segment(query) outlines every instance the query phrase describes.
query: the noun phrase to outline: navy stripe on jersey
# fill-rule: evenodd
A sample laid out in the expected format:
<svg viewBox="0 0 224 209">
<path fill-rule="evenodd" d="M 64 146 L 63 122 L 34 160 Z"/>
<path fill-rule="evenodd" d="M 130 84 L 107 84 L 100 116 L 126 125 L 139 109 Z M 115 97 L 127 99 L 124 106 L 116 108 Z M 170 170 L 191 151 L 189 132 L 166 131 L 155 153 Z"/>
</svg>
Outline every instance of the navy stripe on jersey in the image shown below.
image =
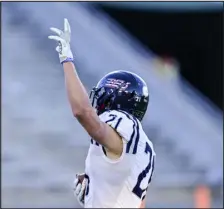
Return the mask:
<svg viewBox="0 0 224 209">
<path fill-rule="evenodd" d="M 97 146 L 99 146 L 99 143 L 94 140 L 91 138 L 91 144 L 93 144 Z"/>
<path fill-rule="evenodd" d="M 139 140 L 140 137 L 138 136 L 140 135 L 139 132 L 139 124 L 137 120 L 135 120 L 137 119 L 133 117 L 133 118 L 137 125 L 137 134 L 134 147 L 133 152 L 134 155 L 135 153 L 136 155 L 137 151 Z"/>
<path fill-rule="evenodd" d="M 107 156 L 107 154 L 105 149 L 102 145 L 102 149 L 105 155 Z"/>
<path fill-rule="evenodd" d="M 152 177 L 154 170 L 155 156 L 151 157 L 153 158 L 152 161 L 152 169 L 150 178 L 148 182 L 149 185 L 151 182 Z"/>
<path fill-rule="evenodd" d="M 152 162 L 151 173 L 150 177 L 148 181 L 148 185 L 152 182 L 151 181 L 153 174 L 154 170 L 155 156 L 153 154 L 152 158 L 152 161 L 149 162 Z M 148 188 L 148 187 L 144 190 L 144 196 L 143 194 L 142 200 L 144 200 L 145 199 Z"/>
<path fill-rule="evenodd" d="M 135 136 L 135 131 L 136 133 L 135 129 L 136 131 L 136 125 L 133 120 L 133 130 L 130 141 L 127 143 L 126 152 L 127 154 L 128 152 L 129 154 L 130 150 L 134 136 Z"/>
<path fill-rule="evenodd" d="M 130 149 L 133 141 L 134 144 L 135 142 L 135 146 L 139 145 L 138 144 L 139 138 L 139 126 L 137 120 L 132 117 L 127 113 L 121 110 L 116 110 L 126 115 L 126 117 L 132 121 L 133 123 L 133 131 L 132 133 L 129 141 L 126 148 L 126 153 L 130 153 Z M 135 154 L 133 149 L 132 153 Z M 136 137 L 135 135 L 136 132 Z M 137 144 L 136 142 L 137 140 Z M 137 149 L 136 150 L 137 152 Z"/>
</svg>

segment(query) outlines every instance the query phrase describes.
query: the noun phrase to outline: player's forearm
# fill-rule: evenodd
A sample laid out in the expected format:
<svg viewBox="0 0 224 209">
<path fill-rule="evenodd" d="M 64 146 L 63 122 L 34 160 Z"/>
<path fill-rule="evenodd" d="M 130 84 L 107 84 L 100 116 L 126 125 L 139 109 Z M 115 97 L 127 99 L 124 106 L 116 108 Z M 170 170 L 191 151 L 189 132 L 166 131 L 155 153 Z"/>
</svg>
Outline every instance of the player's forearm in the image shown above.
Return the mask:
<svg viewBox="0 0 224 209">
<path fill-rule="evenodd" d="M 101 122 L 95 111 L 91 105 L 88 95 L 85 89 L 76 72 L 74 64 L 70 62 L 68 62 L 63 64 L 64 71 L 65 77 L 65 83 L 69 101 L 72 109 L 73 114 L 78 120 L 81 125 L 82 125 L 92 138 L 96 139 L 100 144 L 105 145 L 104 137 L 107 133 L 107 130 L 105 128 L 105 124 Z"/>
<path fill-rule="evenodd" d="M 82 114 L 83 114 L 84 111 L 89 109 L 90 107 L 91 109 L 91 104 L 90 104 L 88 95 L 85 88 L 79 78 L 76 71 L 74 64 L 71 62 L 67 62 L 63 64 L 63 65 L 65 77 L 65 83 L 69 101 L 72 109 L 73 115 L 77 117 L 78 116 Z"/>
</svg>

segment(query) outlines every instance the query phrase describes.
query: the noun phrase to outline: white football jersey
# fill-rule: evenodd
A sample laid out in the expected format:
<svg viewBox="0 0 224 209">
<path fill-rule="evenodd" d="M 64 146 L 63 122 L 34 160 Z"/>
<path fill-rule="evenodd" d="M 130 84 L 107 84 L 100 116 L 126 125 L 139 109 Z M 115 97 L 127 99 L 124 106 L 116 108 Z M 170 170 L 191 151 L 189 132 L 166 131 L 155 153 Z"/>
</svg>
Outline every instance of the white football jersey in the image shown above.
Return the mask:
<svg viewBox="0 0 224 209">
<path fill-rule="evenodd" d="M 143 130 L 140 122 L 135 118 L 129 114 L 123 111 L 112 110 L 103 113 L 100 118 L 103 122 L 107 123 L 117 131 L 123 140 L 123 152 L 120 158 L 116 160 L 109 159 L 106 154 L 102 146 L 92 139 L 86 160 L 86 166 L 85 171 L 88 181 L 88 185 L 86 189 L 85 204 L 85 208 L 139 208 L 146 194 L 149 183 L 150 183 L 153 172 L 155 159 L 155 154 L 152 143 L 148 138 Z"/>
</svg>

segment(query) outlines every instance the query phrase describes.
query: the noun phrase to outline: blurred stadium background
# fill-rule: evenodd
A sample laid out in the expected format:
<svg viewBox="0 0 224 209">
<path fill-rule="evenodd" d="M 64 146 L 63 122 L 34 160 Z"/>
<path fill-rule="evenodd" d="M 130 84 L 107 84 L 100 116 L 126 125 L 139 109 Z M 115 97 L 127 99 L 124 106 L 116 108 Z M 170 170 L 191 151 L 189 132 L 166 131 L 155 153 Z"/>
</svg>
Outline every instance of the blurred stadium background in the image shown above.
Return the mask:
<svg viewBox="0 0 224 209">
<path fill-rule="evenodd" d="M 88 136 L 72 116 L 65 92 L 63 75 L 53 43 L 47 39 L 50 26 L 62 27 L 64 16 L 70 21 L 72 30 L 72 48 L 76 57 L 75 62 L 80 76 L 89 91 L 105 73 L 118 69 L 133 71 L 143 77 L 149 85 L 151 100 L 144 126 L 147 133 L 155 145 L 157 156 L 156 168 L 153 181 L 148 193 L 147 207 L 198 207 L 223 207 L 223 140 L 222 65 L 222 3 L 213 2 L 163 3 L 149 2 L 135 3 L 125 2 L 71 3 L 3 2 L 2 7 L 2 157 L 2 190 L 1 202 L 2 208 L 11 207 L 79 207 L 72 193 L 72 184 L 75 173 L 84 170 L 84 161 L 88 147 Z"/>
</svg>

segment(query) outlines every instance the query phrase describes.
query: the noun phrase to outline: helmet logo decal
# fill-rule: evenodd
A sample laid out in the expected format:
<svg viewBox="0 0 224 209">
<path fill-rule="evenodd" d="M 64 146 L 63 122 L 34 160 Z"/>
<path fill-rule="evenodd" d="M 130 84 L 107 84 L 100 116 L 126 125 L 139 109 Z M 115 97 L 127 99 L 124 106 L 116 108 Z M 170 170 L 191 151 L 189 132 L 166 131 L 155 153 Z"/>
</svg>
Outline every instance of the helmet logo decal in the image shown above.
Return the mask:
<svg viewBox="0 0 224 209">
<path fill-rule="evenodd" d="M 105 85 L 106 87 L 115 88 L 119 88 L 119 87 L 123 90 L 127 89 L 128 87 L 131 83 L 129 82 L 125 82 L 124 80 L 118 79 L 108 78 L 106 81 Z"/>
</svg>

